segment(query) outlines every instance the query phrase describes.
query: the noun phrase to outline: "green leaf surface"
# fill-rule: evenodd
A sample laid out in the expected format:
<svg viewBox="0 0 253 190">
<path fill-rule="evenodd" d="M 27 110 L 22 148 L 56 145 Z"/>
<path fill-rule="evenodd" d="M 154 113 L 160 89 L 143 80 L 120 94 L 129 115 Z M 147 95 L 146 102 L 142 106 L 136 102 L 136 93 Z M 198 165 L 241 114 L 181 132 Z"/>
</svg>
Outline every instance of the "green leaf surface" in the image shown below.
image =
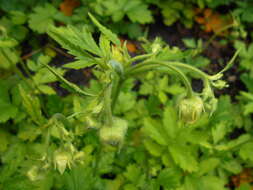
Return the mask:
<svg viewBox="0 0 253 190">
<path fill-rule="evenodd" d="M 98 27 L 102 34 L 104 34 L 109 40 L 115 44 L 115 45 L 120 46 L 121 42 L 120 44 L 120 41 L 116 35 L 114 34 L 108 29 L 99 23 L 97 20 L 92 14 L 88 13 L 89 16 L 94 24 Z"/>
<path fill-rule="evenodd" d="M 89 59 L 85 60 L 80 60 L 65 64 L 64 65 L 65 68 L 75 69 L 77 70 L 86 68 L 92 66 L 96 64 L 96 63 L 92 61 L 94 60 L 88 60 Z"/>
<path fill-rule="evenodd" d="M 170 152 L 173 159 L 175 163 L 179 165 L 183 170 L 190 172 L 197 171 L 198 169 L 198 163 L 193 153 L 189 148 L 188 146 L 180 145 L 172 145 L 168 147 L 169 151 Z"/>
<path fill-rule="evenodd" d="M 58 12 L 56 8 L 50 4 L 46 4 L 43 6 L 39 6 L 34 8 L 34 13 L 30 14 L 29 17 L 29 27 L 35 31 L 39 33 L 43 33 L 46 32 L 48 27 L 54 24 L 54 17 L 57 12 Z"/>
<path fill-rule="evenodd" d="M 162 126 L 154 120 L 150 119 L 151 118 L 146 118 L 144 121 L 144 128 L 143 128 L 145 133 L 155 141 L 159 144 L 162 145 L 167 145 L 167 143 L 166 136 L 164 136 Z"/>
</svg>

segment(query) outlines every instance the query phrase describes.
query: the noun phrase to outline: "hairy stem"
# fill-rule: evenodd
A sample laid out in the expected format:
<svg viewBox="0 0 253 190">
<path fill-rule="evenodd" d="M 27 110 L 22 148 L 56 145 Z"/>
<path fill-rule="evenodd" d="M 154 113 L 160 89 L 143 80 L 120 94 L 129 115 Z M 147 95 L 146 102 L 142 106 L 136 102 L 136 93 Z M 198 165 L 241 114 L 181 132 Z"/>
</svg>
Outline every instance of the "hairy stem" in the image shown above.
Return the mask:
<svg viewBox="0 0 253 190">
<path fill-rule="evenodd" d="M 104 104 L 105 118 L 105 122 L 107 125 L 108 126 L 112 126 L 113 121 L 112 116 L 112 97 L 111 99 L 112 91 L 112 83 L 108 84 L 105 88 L 104 93 Z"/>
<path fill-rule="evenodd" d="M 145 65 L 151 65 L 153 64 L 155 66 L 159 65 L 166 66 L 172 66 L 182 68 L 184 68 L 188 70 L 198 74 L 203 78 L 208 78 L 212 77 L 202 71 L 190 65 L 185 64 L 180 62 L 170 62 L 164 61 L 152 60 L 148 60 L 146 61 L 145 61 L 129 68 L 126 70 L 126 74 L 133 72 L 135 72 L 135 70 L 137 70 L 141 67 Z"/>
<path fill-rule="evenodd" d="M 154 64 L 151 60 L 150 62 L 144 62 L 137 65 L 131 69 L 131 68 L 128 70 L 126 74 L 128 75 L 132 75 L 133 74 L 147 71 L 155 69 L 157 69 L 157 66 L 160 66 L 165 67 L 173 71 L 178 74 L 180 78 L 186 87 L 187 91 L 187 97 L 189 97 L 189 98 L 193 96 L 193 93 L 191 85 L 188 79 L 185 74 L 176 67 L 173 66 L 173 65 L 161 62 L 157 62 L 157 60 Z"/>
<path fill-rule="evenodd" d="M 116 103 L 117 100 L 120 92 L 121 87 L 124 81 L 121 77 L 116 81 L 115 85 L 114 89 L 115 89 L 112 95 L 112 112 L 114 110 Z"/>
</svg>

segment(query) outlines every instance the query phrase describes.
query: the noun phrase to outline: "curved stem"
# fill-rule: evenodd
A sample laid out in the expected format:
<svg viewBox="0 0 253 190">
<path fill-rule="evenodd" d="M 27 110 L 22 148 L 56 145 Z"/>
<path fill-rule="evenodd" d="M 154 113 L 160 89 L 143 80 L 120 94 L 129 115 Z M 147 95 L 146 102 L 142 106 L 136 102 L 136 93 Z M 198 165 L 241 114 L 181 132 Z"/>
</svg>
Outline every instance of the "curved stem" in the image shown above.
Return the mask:
<svg viewBox="0 0 253 190">
<path fill-rule="evenodd" d="M 196 68 L 190 65 L 185 64 L 180 62 L 170 62 L 154 60 L 149 60 L 145 61 L 129 68 L 127 69 L 126 70 L 126 75 L 129 72 L 131 72 L 138 68 L 144 66 L 142 65 L 147 65 L 152 63 L 156 65 L 158 64 L 166 66 L 172 66 L 184 68 L 199 74 L 200 76 L 204 78 L 208 78 L 208 80 L 211 76 Z"/>
<path fill-rule="evenodd" d="M 129 69 L 127 74 L 132 75 L 130 74 L 134 74 L 137 70 L 137 73 L 150 70 L 157 69 L 157 65 L 159 65 L 167 68 L 177 73 L 182 81 L 186 87 L 187 91 L 187 97 L 189 97 L 189 98 L 193 96 L 193 93 L 191 85 L 188 79 L 184 73 L 182 72 L 177 68 L 172 65 L 163 63 L 161 62 L 156 62 L 156 64 L 155 64 L 151 62 L 144 62 L 139 64 L 137 64 L 139 65 L 132 69 Z"/>
<path fill-rule="evenodd" d="M 193 92 L 192 87 L 188 79 L 185 74 L 175 67 L 171 66 L 167 66 L 168 68 L 176 72 L 177 72 L 178 76 L 179 76 L 186 87 L 187 91 L 187 97 L 190 98 L 193 96 Z"/>
<path fill-rule="evenodd" d="M 153 54 L 154 56 L 154 53 L 150 53 L 148 54 L 140 55 L 133 57 L 130 61 L 131 63 L 136 61 L 151 57 Z"/>
<path fill-rule="evenodd" d="M 184 68 L 194 72 L 198 74 L 203 78 L 208 78 L 208 80 L 211 76 L 200 70 L 194 67 L 183 63 L 177 62 L 173 62 L 171 65 L 178 67 Z"/>
</svg>

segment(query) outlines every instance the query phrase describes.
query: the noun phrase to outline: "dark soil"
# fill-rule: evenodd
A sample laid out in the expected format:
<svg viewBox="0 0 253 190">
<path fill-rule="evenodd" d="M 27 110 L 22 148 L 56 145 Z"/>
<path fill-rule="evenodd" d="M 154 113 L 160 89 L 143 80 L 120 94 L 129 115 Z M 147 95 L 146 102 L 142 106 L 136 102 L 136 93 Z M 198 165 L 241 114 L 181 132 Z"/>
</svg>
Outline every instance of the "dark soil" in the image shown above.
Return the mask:
<svg viewBox="0 0 253 190">
<path fill-rule="evenodd" d="M 183 38 L 187 38 L 202 39 L 204 43 L 204 48 L 206 42 L 211 38 L 213 34 L 204 32 L 199 26 L 195 24 L 193 28 L 189 29 L 185 28 L 182 24 L 178 23 L 174 24 L 175 25 L 169 27 L 163 24 L 159 18 L 156 23 L 151 25 L 150 28 L 149 38 L 152 39 L 156 37 L 160 37 L 167 43 L 171 46 L 176 46 L 182 49 L 182 50 L 186 49 L 182 40 Z M 210 74 L 214 74 L 220 71 L 224 66 L 231 59 L 235 52 L 234 48 L 232 47 L 231 43 L 223 45 L 218 42 L 222 39 L 218 37 L 213 40 L 211 44 L 207 47 L 205 49 L 202 55 L 208 58 L 212 62 L 208 66 L 204 71 Z M 243 71 L 239 71 L 238 64 L 235 60 L 235 64 L 224 74 L 223 80 L 228 81 L 229 87 L 222 90 L 216 90 L 215 92 L 217 96 L 225 94 L 231 95 L 232 101 L 236 101 L 236 95 L 238 95 L 240 91 L 246 90 L 245 86 L 242 82 L 239 77 Z M 200 80 L 193 80 L 193 84 L 194 90 L 198 91 L 202 88 L 202 84 Z"/>
</svg>

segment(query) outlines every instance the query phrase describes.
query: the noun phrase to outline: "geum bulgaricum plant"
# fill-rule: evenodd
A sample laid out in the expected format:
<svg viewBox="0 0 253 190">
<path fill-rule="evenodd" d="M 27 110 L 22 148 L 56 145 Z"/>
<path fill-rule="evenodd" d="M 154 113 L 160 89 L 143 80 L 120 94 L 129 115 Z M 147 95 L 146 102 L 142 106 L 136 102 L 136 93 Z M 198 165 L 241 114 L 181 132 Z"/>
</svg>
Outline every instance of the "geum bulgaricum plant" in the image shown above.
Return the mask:
<svg viewBox="0 0 253 190">
<path fill-rule="evenodd" d="M 129 55 L 126 45 L 126 41 L 123 45 L 116 35 L 102 25 L 89 13 L 89 16 L 94 24 L 97 26 L 101 33 L 98 44 L 94 39 L 86 27 L 84 27 L 80 30 L 72 26 L 62 27 L 50 27 L 47 33 L 71 54 L 75 56 L 76 61 L 67 64 L 69 68 L 80 69 L 90 67 L 100 74 L 98 79 L 102 86 L 102 90 L 98 93 L 94 93 L 91 89 L 82 89 L 66 80 L 51 67 L 46 64 L 41 63 L 52 72 L 65 86 L 69 90 L 85 97 L 89 97 L 89 104 L 83 109 L 86 111 L 74 113 L 67 117 L 63 116 L 66 121 L 77 116 L 81 115 L 85 116 L 89 127 L 98 129 L 98 133 L 102 143 L 108 147 L 122 147 L 128 126 L 127 121 L 118 117 L 113 115 L 115 105 L 123 83 L 129 78 L 153 70 L 160 72 L 171 73 L 175 74 L 179 77 L 186 88 L 186 94 L 182 94 L 175 107 L 178 109 L 179 118 L 186 124 L 191 124 L 198 120 L 204 111 L 210 115 L 215 111 L 216 107 L 217 101 L 214 95 L 213 88 L 217 88 L 221 89 L 227 86 L 226 82 L 222 80 L 223 72 L 229 68 L 235 59 L 239 51 L 237 51 L 233 57 L 223 70 L 214 75 L 209 75 L 202 71 L 190 65 L 176 61 L 164 60 L 160 55 L 165 52 L 165 48 L 159 44 L 153 43 L 151 52 L 133 57 Z M 204 86 L 201 93 L 194 92 L 189 79 L 183 71 L 189 71 L 196 74 L 203 82 Z M 66 165 L 70 167 L 71 163 L 68 158 L 72 156 L 64 154 L 60 151 L 58 151 L 54 161 L 55 167 L 62 168 L 59 172 L 63 173 Z M 71 146 L 69 152 L 74 152 L 75 148 Z"/>
</svg>

